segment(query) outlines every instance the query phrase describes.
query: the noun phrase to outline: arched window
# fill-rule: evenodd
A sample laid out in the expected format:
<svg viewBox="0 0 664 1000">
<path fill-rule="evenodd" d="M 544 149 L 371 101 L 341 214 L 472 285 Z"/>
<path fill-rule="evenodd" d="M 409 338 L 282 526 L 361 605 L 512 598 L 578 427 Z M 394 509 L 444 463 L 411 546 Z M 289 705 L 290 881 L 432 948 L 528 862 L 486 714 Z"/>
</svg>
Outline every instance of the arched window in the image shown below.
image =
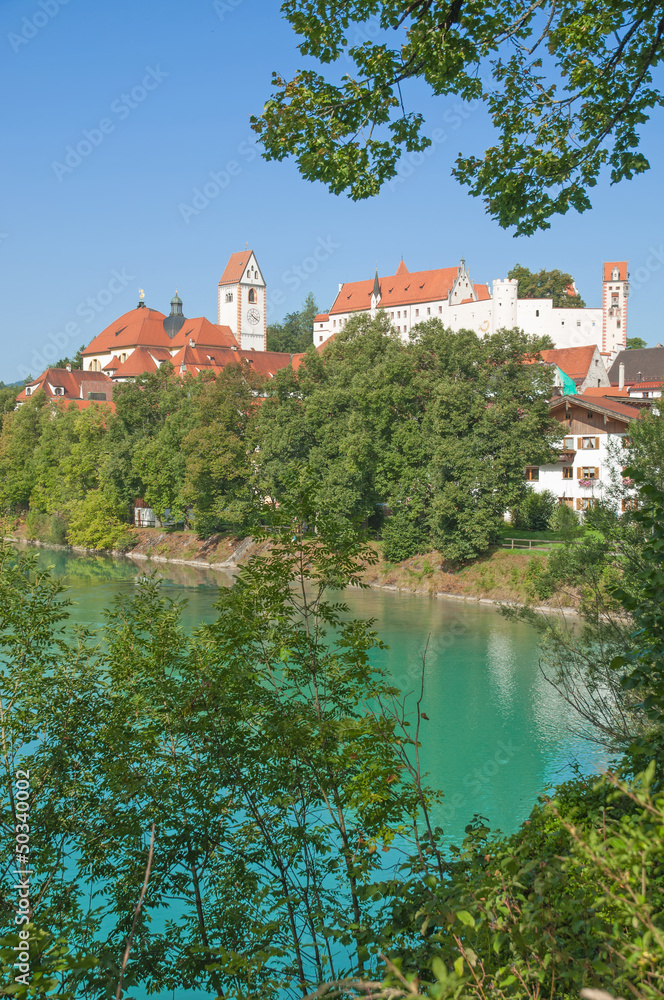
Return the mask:
<svg viewBox="0 0 664 1000">
<path fill-rule="evenodd" d="M 249 291 L 248 296 L 248 300 L 251 304 L 256 302 L 256 294 L 255 289 L 251 288 Z"/>
</svg>

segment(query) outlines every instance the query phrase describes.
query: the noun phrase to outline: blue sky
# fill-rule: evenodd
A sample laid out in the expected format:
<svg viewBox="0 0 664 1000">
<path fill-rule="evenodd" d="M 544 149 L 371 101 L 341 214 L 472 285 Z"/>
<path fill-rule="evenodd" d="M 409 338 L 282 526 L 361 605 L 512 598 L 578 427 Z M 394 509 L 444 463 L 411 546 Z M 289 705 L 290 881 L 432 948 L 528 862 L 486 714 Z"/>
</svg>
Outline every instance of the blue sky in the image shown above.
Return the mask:
<svg viewBox="0 0 664 1000">
<path fill-rule="evenodd" d="M 431 100 L 418 84 L 403 92 L 407 107 L 425 110 L 429 135 L 437 128 L 445 135 L 421 165 L 402 164 L 400 179 L 372 200 L 358 204 L 300 179 L 293 163 L 267 163 L 259 157 L 248 121 L 269 95 L 272 69 L 290 75 L 301 62 L 293 32 L 272 0 L 227 0 L 216 9 L 213 0 L 116 0 L 112 5 L 58 0 L 2 0 L 0 30 L 4 149 L 0 219 L 0 269 L 4 316 L 1 379 L 7 382 L 41 371 L 40 359 L 71 353 L 138 301 L 138 289 L 144 287 L 148 304 L 165 312 L 177 286 L 188 316 L 204 315 L 216 322 L 216 286 L 229 254 L 249 244 L 256 252 L 274 303 L 269 319 L 278 320 L 312 292 L 323 309 L 332 303 L 339 282 L 394 272 L 402 255 L 411 270 L 455 265 L 463 255 L 474 279 L 483 282 L 504 276 L 513 263 L 571 271 L 588 305 L 600 305 L 602 260 L 629 259 L 632 282 L 628 332 L 654 344 L 664 340 L 660 307 L 664 270 L 663 208 L 664 142 L 660 121 L 645 126 L 643 148 L 654 167 L 648 174 L 615 188 L 603 182 L 593 192 L 593 211 L 555 220 L 551 230 L 525 240 L 500 229 L 449 175 L 457 152 L 482 152 L 490 135 L 482 110 L 469 111 L 454 99 Z M 85 140 L 91 151 L 77 163 L 66 151 Z M 211 198 L 193 196 L 206 188 Z"/>
</svg>

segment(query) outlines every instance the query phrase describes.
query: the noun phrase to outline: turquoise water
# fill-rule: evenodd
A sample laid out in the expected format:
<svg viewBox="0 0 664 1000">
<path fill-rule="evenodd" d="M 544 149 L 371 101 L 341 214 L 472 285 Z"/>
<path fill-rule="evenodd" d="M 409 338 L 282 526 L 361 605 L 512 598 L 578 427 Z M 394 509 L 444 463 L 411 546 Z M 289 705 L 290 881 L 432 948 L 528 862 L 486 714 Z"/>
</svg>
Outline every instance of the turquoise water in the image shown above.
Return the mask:
<svg viewBox="0 0 664 1000">
<path fill-rule="evenodd" d="M 428 641 L 423 709 L 428 717 L 421 728 L 421 758 L 431 784 L 443 790 L 446 798 L 435 817 L 452 841 L 458 842 L 474 813 L 487 817 L 492 828 L 511 833 L 526 817 L 540 793 L 572 774 L 574 764 L 586 772 L 599 770 L 605 761 L 599 750 L 572 733 L 573 713 L 539 674 L 538 641 L 533 629 L 506 621 L 494 607 L 385 591 L 350 589 L 344 595 L 353 616 L 376 619 L 375 629 L 390 648 L 375 654 L 414 708 L 421 682 L 422 654 Z M 231 575 L 189 567 L 85 556 L 38 549 L 39 565 L 49 565 L 69 588 L 72 621 L 100 628 L 104 609 L 116 594 L 133 594 L 139 577 L 152 567 L 160 575 L 165 595 L 187 598 L 183 619 L 186 627 L 213 620 L 218 586 L 232 586 Z"/>
</svg>

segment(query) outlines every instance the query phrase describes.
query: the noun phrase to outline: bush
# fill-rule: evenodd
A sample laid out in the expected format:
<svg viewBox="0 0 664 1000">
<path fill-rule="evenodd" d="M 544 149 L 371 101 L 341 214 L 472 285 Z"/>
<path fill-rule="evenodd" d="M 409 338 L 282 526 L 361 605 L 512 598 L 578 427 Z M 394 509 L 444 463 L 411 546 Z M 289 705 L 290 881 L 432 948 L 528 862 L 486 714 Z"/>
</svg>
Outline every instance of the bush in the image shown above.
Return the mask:
<svg viewBox="0 0 664 1000">
<path fill-rule="evenodd" d="M 382 530 L 383 554 L 385 559 L 389 562 L 400 562 L 418 554 L 426 553 L 431 547 L 425 532 L 419 523 L 410 519 L 407 511 L 398 509 L 395 513 L 385 519 Z"/>
<path fill-rule="evenodd" d="M 548 528 L 557 505 L 557 498 L 549 491 L 539 492 L 529 489 L 524 498 L 513 512 L 512 523 L 515 528 L 521 530 L 542 531 Z"/>
<path fill-rule="evenodd" d="M 123 519 L 125 512 L 123 503 L 115 496 L 98 489 L 89 492 L 84 499 L 76 504 L 70 520 L 68 535 L 68 539 L 71 544 L 93 549 L 118 549 L 125 550 L 131 547 L 132 537 L 128 526 Z"/>
</svg>

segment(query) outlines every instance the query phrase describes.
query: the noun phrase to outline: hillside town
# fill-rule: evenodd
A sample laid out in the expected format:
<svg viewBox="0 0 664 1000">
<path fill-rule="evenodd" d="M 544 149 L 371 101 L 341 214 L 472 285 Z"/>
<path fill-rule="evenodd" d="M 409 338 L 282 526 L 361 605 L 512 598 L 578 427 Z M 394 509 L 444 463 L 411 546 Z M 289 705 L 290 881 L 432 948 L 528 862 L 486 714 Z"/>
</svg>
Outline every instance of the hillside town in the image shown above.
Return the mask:
<svg viewBox="0 0 664 1000">
<path fill-rule="evenodd" d="M 320 354 L 353 317 L 383 314 L 405 342 L 419 324 L 435 318 L 450 330 L 469 329 L 482 338 L 501 329 L 520 328 L 530 335 L 549 337 L 555 347 L 542 350 L 531 362 L 552 368 L 555 392 L 550 402 L 550 414 L 561 423 L 560 456 L 556 463 L 524 469 L 525 480 L 532 491 L 556 495 L 557 501 L 581 513 L 598 503 L 620 472 L 620 445 L 628 435 L 629 424 L 658 403 L 664 372 L 664 347 L 626 349 L 628 285 L 627 261 L 603 262 L 600 307 L 555 308 L 551 299 L 518 298 L 518 281 L 498 278 L 490 285 L 473 283 L 464 260 L 456 267 L 410 273 L 402 260 L 393 276 L 341 283 L 330 311 L 315 315 L 311 337 Z M 142 290 L 137 307 L 108 325 L 81 351 L 82 369 L 47 369 L 24 386 L 17 398 L 18 407 L 40 390 L 51 399 L 73 404 L 80 410 L 102 402 L 114 409 L 113 394 L 117 385 L 157 371 L 168 362 L 179 375 L 219 374 L 227 365 L 250 366 L 253 372 L 271 380 L 281 368 L 297 369 L 304 355 L 267 351 L 267 286 L 253 250 L 232 253 L 219 281 L 217 324 L 204 317 L 188 318 L 176 291 L 167 314 L 146 305 Z M 159 523 L 153 511 L 141 511 L 142 523 Z M 574 285 L 567 290 L 570 296 L 579 295 Z M 622 497 L 621 510 L 631 502 Z"/>
</svg>

